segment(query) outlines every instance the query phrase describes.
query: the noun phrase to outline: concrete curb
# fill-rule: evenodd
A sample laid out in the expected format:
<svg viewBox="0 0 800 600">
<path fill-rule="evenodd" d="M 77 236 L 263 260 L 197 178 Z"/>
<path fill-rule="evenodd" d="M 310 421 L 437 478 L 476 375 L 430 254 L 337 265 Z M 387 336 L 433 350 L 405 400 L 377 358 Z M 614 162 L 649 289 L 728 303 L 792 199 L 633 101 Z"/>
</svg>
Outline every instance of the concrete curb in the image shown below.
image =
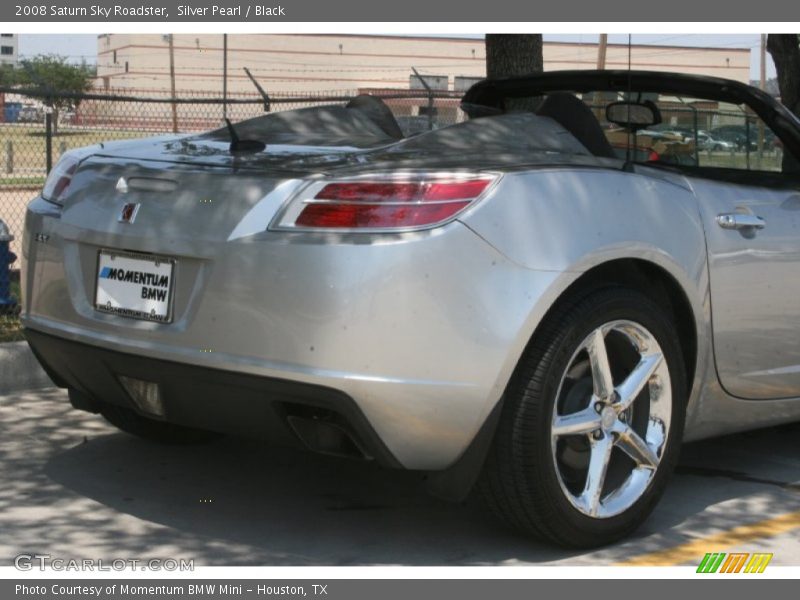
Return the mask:
<svg viewBox="0 0 800 600">
<path fill-rule="evenodd" d="M 16 391 L 54 386 L 50 379 L 41 367 L 26 342 L 20 342 L 4 343 L 0 344 L 0 395 L 5 395 Z"/>
</svg>

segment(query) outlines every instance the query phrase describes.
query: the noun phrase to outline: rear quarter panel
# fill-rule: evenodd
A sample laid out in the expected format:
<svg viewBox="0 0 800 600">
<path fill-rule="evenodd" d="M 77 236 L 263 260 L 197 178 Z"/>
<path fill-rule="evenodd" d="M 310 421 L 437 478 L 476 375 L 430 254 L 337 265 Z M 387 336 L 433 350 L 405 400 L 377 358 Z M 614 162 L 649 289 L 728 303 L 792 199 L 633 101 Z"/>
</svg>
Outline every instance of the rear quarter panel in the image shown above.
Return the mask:
<svg viewBox="0 0 800 600">
<path fill-rule="evenodd" d="M 694 313 L 698 344 L 698 357 L 689 405 L 687 435 L 691 432 L 693 416 L 707 380 L 716 378 L 711 366 L 710 307 L 708 299 L 708 274 L 704 231 L 695 197 L 685 177 L 645 168 L 635 172 L 597 168 L 546 168 L 505 174 L 489 198 L 461 217 L 463 222 L 510 260 L 529 269 L 560 273 L 546 295 L 535 306 L 526 326 L 520 333 L 501 377 L 508 380 L 525 346 L 548 309 L 583 273 L 605 262 L 623 258 L 635 258 L 650 262 L 666 270 L 684 290 Z"/>
</svg>

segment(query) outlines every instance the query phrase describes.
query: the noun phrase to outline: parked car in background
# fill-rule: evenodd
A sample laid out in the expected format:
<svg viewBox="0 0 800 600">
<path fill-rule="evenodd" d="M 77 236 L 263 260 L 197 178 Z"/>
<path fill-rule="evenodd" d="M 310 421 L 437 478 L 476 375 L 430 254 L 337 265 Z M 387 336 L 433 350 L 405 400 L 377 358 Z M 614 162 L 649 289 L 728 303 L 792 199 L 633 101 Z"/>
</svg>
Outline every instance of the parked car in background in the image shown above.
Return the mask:
<svg viewBox="0 0 800 600">
<path fill-rule="evenodd" d="M 70 124 L 74 123 L 76 118 L 76 114 L 75 110 L 69 109 L 59 112 L 59 119 L 62 124 Z"/>
<path fill-rule="evenodd" d="M 736 150 L 736 145 L 729 141 L 719 138 L 715 138 L 710 133 L 701 130 L 697 132 L 697 144 L 699 149 L 707 151 L 726 151 L 730 152 Z"/>
<path fill-rule="evenodd" d="M 713 128 L 708 132 L 718 139 L 726 141 L 734 145 L 737 150 L 744 150 L 748 149 L 748 137 L 744 131 L 739 129 L 738 126 L 723 126 L 721 127 Z M 755 149 L 754 143 L 750 143 L 750 149 Z"/>
<path fill-rule="evenodd" d="M 21 123 L 41 123 L 45 117 L 42 108 L 31 105 L 22 105 L 18 114 L 17 121 Z"/>
<path fill-rule="evenodd" d="M 628 134 L 623 130 L 606 130 L 605 135 L 613 149 L 616 157 L 637 162 L 653 162 L 670 163 L 686 165 L 696 165 L 694 144 L 680 141 L 676 136 L 662 132 L 648 130 L 639 132 L 635 139 L 635 145 L 628 142 Z"/>
<path fill-rule="evenodd" d="M 656 132 L 685 140 L 694 139 L 695 131 L 693 128 L 689 127 L 666 123 L 662 123 L 648 129 L 652 132 Z"/>
<path fill-rule="evenodd" d="M 658 130 L 651 128 L 639 132 L 639 136 L 646 136 L 655 141 L 661 141 L 667 143 L 685 143 L 688 138 L 682 132 L 678 132 L 674 130 Z"/>
<path fill-rule="evenodd" d="M 727 141 L 734 144 L 737 150 L 758 150 L 759 129 L 755 124 L 751 124 L 749 127 L 743 124 L 735 124 L 733 125 L 725 125 L 713 128 L 709 133 L 716 138 Z M 768 129 L 764 131 L 764 149 L 769 150 L 773 150 L 776 146 L 776 137 L 774 133 Z"/>
<path fill-rule="evenodd" d="M 398 116 L 396 119 L 397 123 L 405 137 L 409 137 L 432 130 L 431 121 L 427 116 Z"/>
<path fill-rule="evenodd" d="M 363 96 L 348 104 L 273 113 L 200 134 L 111 142 L 65 153 L 27 210 L 23 243 L 23 323 L 29 343 L 42 365 L 76 408 L 100 414 L 123 431 L 162 442 L 204 441 L 222 433 L 251 436 L 424 473 L 432 493 L 458 501 L 475 489 L 498 515 L 524 532 L 569 547 L 600 546 L 629 535 L 649 516 L 665 490 L 683 442 L 800 419 L 800 281 L 796 266 L 800 251 L 800 120 L 758 88 L 716 78 L 654 72 L 581 70 L 481 81 L 461 99 L 468 121 L 407 138 L 381 100 Z M 716 161 L 678 139 L 669 142 L 698 158 L 685 163 L 659 159 L 635 146 L 622 157 L 597 117 L 623 130 L 626 145 L 659 124 L 663 105 L 698 102 L 735 104 L 761 120 L 783 143 L 782 161 Z M 604 98 L 604 108 L 590 108 L 584 98 Z M 537 111 L 513 110 L 539 99 Z"/>
</svg>

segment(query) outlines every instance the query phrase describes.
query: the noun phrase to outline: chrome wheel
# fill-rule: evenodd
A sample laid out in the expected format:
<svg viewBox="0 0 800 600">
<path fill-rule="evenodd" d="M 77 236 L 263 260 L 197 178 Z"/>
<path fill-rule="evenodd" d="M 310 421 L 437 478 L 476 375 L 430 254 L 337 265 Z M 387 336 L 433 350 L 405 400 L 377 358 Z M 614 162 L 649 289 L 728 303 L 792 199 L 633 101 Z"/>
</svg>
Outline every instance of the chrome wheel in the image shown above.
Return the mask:
<svg viewBox="0 0 800 600">
<path fill-rule="evenodd" d="M 672 416 L 672 394 L 669 370 L 662 350 L 654 336 L 643 326 L 630 320 L 614 320 L 594 329 L 577 348 L 562 375 L 555 398 L 551 429 L 552 455 L 561 490 L 572 506 L 585 515 L 601 520 L 625 512 L 644 495 L 654 478 L 664 454 Z"/>
<path fill-rule="evenodd" d="M 678 329 L 669 310 L 638 290 L 611 285 L 564 301 L 542 322 L 530 342 L 507 389 L 498 425 L 480 482 L 482 495 L 494 512 L 521 530 L 568 547 L 587 548 L 608 545 L 630 534 L 648 517 L 661 497 L 678 460 L 686 408 L 686 371 Z"/>
</svg>

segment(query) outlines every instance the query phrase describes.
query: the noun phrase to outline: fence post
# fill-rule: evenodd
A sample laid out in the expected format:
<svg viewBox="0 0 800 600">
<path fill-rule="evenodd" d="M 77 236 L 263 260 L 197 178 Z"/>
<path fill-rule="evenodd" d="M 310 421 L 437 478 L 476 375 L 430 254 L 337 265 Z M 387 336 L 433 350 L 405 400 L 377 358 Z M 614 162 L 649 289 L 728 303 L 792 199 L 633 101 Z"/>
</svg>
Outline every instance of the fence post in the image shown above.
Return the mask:
<svg viewBox="0 0 800 600">
<path fill-rule="evenodd" d="M 173 34 L 168 34 L 169 52 L 170 85 L 172 102 L 171 106 L 172 118 L 172 129 L 173 133 L 178 133 L 178 123 L 177 106 L 175 102 L 176 96 L 175 70 L 174 51 L 174 45 Z"/>
<path fill-rule="evenodd" d="M 48 175 L 53 167 L 52 144 L 52 110 L 50 107 L 46 107 L 45 121 L 46 155 L 46 171 Z"/>
<path fill-rule="evenodd" d="M 12 174 L 14 170 L 14 154 L 13 141 L 7 139 L 6 146 L 6 161 L 5 170 L 6 174 Z"/>
<path fill-rule="evenodd" d="M 228 67 L 228 36 L 225 32 L 223 35 L 223 120 L 228 118 L 227 109 L 227 89 Z"/>
<path fill-rule="evenodd" d="M 695 147 L 694 152 L 695 165 L 699 165 L 699 152 L 697 135 L 699 122 L 697 109 L 695 106 L 691 106 L 693 118 L 694 144 Z"/>
<path fill-rule="evenodd" d="M 427 91 L 428 95 L 428 120 L 429 130 L 433 131 L 434 127 L 434 98 L 432 89 L 429 87 Z"/>
<path fill-rule="evenodd" d="M 428 98 L 428 126 L 429 130 L 434 130 L 433 115 L 434 101 L 432 88 L 429 85 L 418 72 L 415 67 L 412 66 L 411 68 L 413 72 L 423 86 L 427 92 Z"/>
<path fill-rule="evenodd" d="M 747 170 L 750 170 L 750 135 L 750 121 L 745 110 L 745 121 L 746 139 L 745 143 L 746 153 L 746 166 Z"/>
</svg>

